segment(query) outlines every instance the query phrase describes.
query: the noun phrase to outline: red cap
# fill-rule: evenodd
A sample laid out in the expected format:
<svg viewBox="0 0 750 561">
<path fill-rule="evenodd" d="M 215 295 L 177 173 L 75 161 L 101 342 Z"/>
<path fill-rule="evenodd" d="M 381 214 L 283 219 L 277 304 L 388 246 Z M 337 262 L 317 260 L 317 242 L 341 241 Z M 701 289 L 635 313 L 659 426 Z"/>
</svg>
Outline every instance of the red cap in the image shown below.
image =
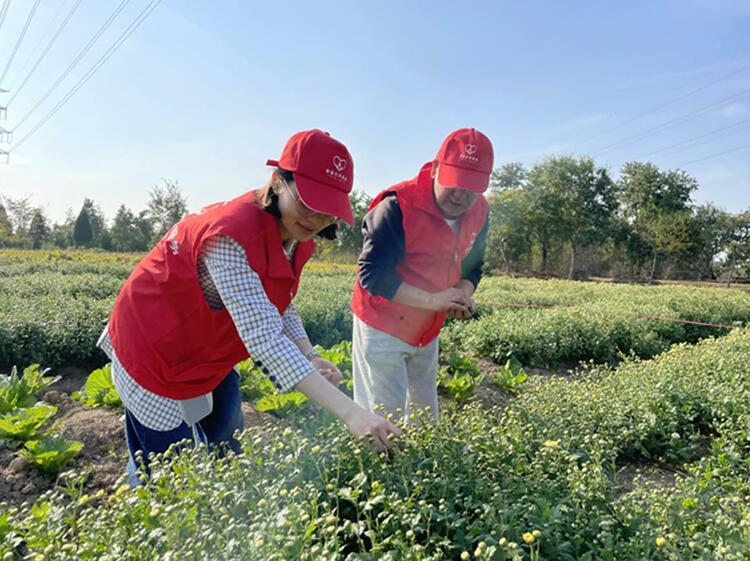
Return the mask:
<svg viewBox="0 0 750 561">
<path fill-rule="evenodd" d="M 462 188 L 478 193 L 484 192 L 489 184 L 490 175 L 493 169 L 494 154 L 492 144 L 487 136 L 473 128 L 461 128 L 449 134 L 443 142 L 436 156 L 436 161 L 439 165 L 438 178 L 441 185 L 447 188 Z"/>
<path fill-rule="evenodd" d="M 320 213 L 338 217 L 353 225 L 354 219 L 349 199 L 353 184 L 353 159 L 346 147 L 327 133 L 316 129 L 296 133 L 287 142 L 279 160 L 268 160 L 266 164 L 292 172 L 302 201 L 310 208 Z"/>
</svg>

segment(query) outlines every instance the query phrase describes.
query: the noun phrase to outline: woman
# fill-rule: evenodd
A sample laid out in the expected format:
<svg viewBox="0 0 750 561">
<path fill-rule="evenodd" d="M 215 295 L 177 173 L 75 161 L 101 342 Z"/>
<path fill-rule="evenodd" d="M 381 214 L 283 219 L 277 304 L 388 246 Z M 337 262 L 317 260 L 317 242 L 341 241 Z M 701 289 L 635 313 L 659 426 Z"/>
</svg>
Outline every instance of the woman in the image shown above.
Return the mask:
<svg viewBox="0 0 750 561">
<path fill-rule="evenodd" d="M 337 218 L 354 223 L 348 196 L 353 184 L 353 161 L 345 145 L 318 129 L 297 133 L 287 142 L 280 159 L 267 162 L 276 168 L 267 186 L 227 202 L 214 204 L 179 221 L 137 266 L 118 295 L 112 316 L 98 344 L 112 360 L 113 380 L 125 406 L 126 435 L 130 456 L 128 467 L 131 484 L 137 483 L 135 459 L 139 451 L 146 463 L 149 454 L 163 452 L 173 443 L 192 437 L 206 443 L 240 450 L 233 431 L 242 429 L 238 375 L 231 368 L 249 355 L 281 392 L 296 388 L 344 421 L 353 436 L 370 436 L 375 449 L 386 450 L 391 446 L 390 436 L 401 436 L 398 427 L 359 406 L 335 387 L 342 375 L 333 364 L 321 358 L 314 349 L 291 302 L 297 291 L 301 270 L 314 251 L 314 236 L 332 234 Z"/>
</svg>

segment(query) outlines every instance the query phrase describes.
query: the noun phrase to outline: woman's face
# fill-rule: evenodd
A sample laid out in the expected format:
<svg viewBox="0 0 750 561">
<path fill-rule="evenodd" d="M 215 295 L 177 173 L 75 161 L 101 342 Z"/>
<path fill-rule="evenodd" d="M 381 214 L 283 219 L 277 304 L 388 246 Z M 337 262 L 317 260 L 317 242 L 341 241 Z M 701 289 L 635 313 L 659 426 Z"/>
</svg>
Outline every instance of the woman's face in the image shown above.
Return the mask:
<svg viewBox="0 0 750 561">
<path fill-rule="evenodd" d="M 281 213 L 281 236 L 284 241 L 292 239 L 301 242 L 310 240 L 319 232 L 334 222 L 337 217 L 316 212 L 305 205 L 299 195 L 295 182 L 287 180 L 276 174 L 273 189 L 279 198 L 279 209 Z"/>
</svg>

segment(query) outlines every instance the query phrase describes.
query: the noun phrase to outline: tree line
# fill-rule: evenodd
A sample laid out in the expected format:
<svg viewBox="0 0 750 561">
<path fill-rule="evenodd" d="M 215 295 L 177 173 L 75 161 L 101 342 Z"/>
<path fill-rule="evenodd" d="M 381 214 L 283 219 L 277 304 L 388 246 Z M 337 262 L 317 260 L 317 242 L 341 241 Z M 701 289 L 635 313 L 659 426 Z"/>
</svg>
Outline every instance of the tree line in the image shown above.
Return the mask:
<svg viewBox="0 0 750 561">
<path fill-rule="evenodd" d="M 124 205 L 119 207 L 114 218 L 109 225 L 100 207 L 91 199 L 85 198 L 81 208 L 77 215 L 69 209 L 64 222 L 52 224 L 42 208 L 32 204 L 30 197 L 14 198 L 0 195 L 0 247 L 10 247 L 39 249 L 45 247 L 68 248 L 72 247 L 97 248 L 106 251 L 137 252 L 149 250 L 165 233 L 168 229 L 188 212 L 187 199 L 181 192 L 178 182 L 164 179 L 162 185 L 155 186 L 150 190 L 146 208 L 136 213 Z"/>
<path fill-rule="evenodd" d="M 493 172 L 487 198 L 490 210 L 490 225 L 485 263 L 487 269 L 513 274 L 564 276 L 570 278 L 611 277 L 629 280 L 679 279 L 731 281 L 750 277 L 750 210 L 732 214 L 709 204 L 698 204 L 691 198 L 699 186 L 697 180 L 681 170 L 664 170 L 649 162 L 628 162 L 622 166 L 618 180 L 589 157 L 553 156 L 529 169 L 519 162 L 507 163 Z M 97 248 L 107 251 L 147 251 L 176 222 L 188 212 L 187 201 L 176 182 L 167 179 L 150 190 L 146 208 L 136 213 L 122 204 L 110 224 L 94 201 L 86 197 L 77 216 L 70 210 L 64 222 L 51 224 L 44 212 L 27 198 L 0 197 L 0 247 L 74 247 Z M 371 200 L 367 194 L 355 191 L 351 195 L 356 227 L 341 226 L 337 240 L 320 242 L 319 255 L 326 260 L 355 261 L 362 245 L 361 221 Z"/>
<path fill-rule="evenodd" d="M 719 209 L 712 204 L 698 204 L 691 199 L 698 186 L 697 180 L 681 170 L 663 170 L 649 162 L 629 162 L 623 165 L 618 179 L 614 181 L 606 167 L 597 166 L 591 157 L 554 156 L 528 169 L 518 162 L 506 164 L 493 172 L 488 198 L 491 224 L 486 261 L 487 267 L 511 273 L 551 275 L 572 278 L 602 276 L 634 280 L 653 280 L 657 278 L 704 280 L 747 278 L 750 274 L 750 209 L 734 214 Z"/>
</svg>

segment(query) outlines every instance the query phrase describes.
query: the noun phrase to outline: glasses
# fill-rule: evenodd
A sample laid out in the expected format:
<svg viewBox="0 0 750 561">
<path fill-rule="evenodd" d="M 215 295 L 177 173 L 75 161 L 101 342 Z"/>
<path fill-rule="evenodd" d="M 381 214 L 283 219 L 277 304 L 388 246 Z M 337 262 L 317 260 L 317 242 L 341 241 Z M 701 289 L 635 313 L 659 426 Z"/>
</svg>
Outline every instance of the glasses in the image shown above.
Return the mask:
<svg viewBox="0 0 750 561">
<path fill-rule="evenodd" d="M 336 221 L 337 217 L 316 211 L 307 206 L 301 198 L 296 188 L 292 187 L 286 179 L 280 176 L 279 177 L 284 183 L 288 191 L 292 196 L 300 213 L 305 216 L 314 217 L 325 220 L 326 224 L 330 224 Z"/>
</svg>

